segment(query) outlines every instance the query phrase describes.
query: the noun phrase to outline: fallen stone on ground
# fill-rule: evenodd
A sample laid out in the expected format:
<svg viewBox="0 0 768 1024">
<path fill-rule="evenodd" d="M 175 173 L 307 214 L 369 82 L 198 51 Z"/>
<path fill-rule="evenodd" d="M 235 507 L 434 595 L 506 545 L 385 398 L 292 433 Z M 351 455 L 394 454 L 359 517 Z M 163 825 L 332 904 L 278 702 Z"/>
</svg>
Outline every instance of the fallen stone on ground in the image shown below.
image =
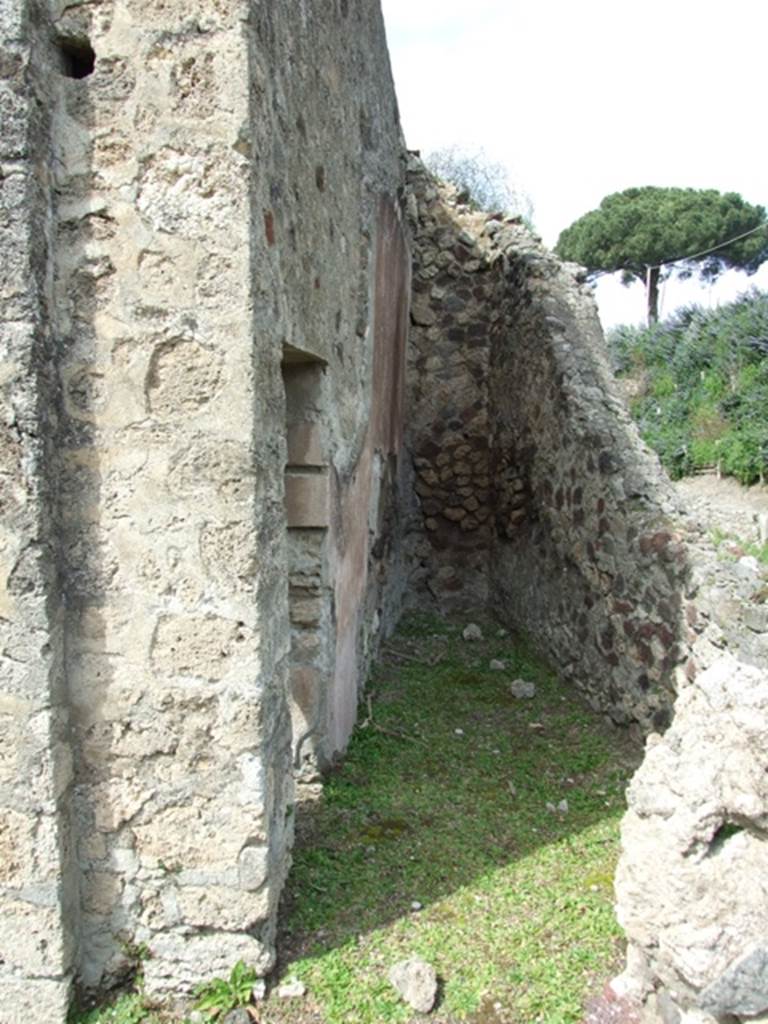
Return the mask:
<svg viewBox="0 0 768 1024">
<path fill-rule="evenodd" d="M 225 1015 L 222 1019 L 222 1024 L 253 1024 L 253 1019 L 249 1013 L 245 1008 L 240 1007 L 232 1010 Z"/>
<path fill-rule="evenodd" d="M 628 996 L 617 993 L 609 983 L 600 996 L 592 1000 L 587 1004 L 585 1017 L 582 1024 L 641 1024 L 640 1010 L 638 1005 Z"/>
<path fill-rule="evenodd" d="M 295 978 L 291 978 L 280 984 L 276 991 L 276 997 L 283 999 L 303 998 L 306 994 L 306 987 L 303 982 Z"/>
<path fill-rule="evenodd" d="M 768 871 L 768 811 L 768 673 L 726 654 L 698 676 L 677 697 L 674 722 L 664 736 L 649 736 L 645 760 L 628 789 L 628 810 L 622 824 L 623 852 L 616 875 L 617 915 L 629 938 L 632 957 L 627 970 L 645 990 L 648 1003 L 668 1001 L 682 1021 L 751 1020 L 768 1009 L 768 949 L 764 935 L 768 901 L 764 880 Z"/>
<path fill-rule="evenodd" d="M 388 979 L 404 1001 L 415 1010 L 422 1013 L 429 1013 L 433 1008 L 436 1000 L 438 984 L 436 972 L 430 964 L 419 958 L 412 958 L 397 963 L 390 970 Z"/>
<path fill-rule="evenodd" d="M 464 640 L 469 642 L 483 640 L 483 634 L 481 629 L 477 624 L 471 623 L 464 628 L 462 635 Z"/>
<path fill-rule="evenodd" d="M 510 691 L 513 697 L 517 699 L 529 699 L 534 697 L 536 692 L 536 688 L 534 683 L 518 678 L 513 681 L 510 685 Z"/>
</svg>

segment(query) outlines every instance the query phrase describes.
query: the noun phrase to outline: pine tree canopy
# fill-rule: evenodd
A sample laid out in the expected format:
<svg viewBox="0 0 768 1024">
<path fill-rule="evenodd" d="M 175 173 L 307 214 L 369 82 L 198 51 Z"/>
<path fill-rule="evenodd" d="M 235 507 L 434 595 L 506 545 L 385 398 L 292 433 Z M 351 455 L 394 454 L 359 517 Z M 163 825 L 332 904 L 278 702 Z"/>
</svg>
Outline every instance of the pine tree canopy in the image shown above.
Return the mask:
<svg viewBox="0 0 768 1024">
<path fill-rule="evenodd" d="M 752 274 L 768 257 L 768 230 L 760 230 L 734 241 L 729 241 L 767 223 L 764 207 L 750 205 L 737 193 L 720 193 L 716 191 L 648 186 L 612 194 L 603 199 L 598 209 L 585 214 L 560 234 L 555 250 L 561 258 L 583 264 L 592 275 L 621 271 L 628 277 L 645 281 L 649 268 L 666 265 L 684 277 L 697 272 L 703 280 L 714 280 L 724 269 L 735 268 Z"/>
</svg>

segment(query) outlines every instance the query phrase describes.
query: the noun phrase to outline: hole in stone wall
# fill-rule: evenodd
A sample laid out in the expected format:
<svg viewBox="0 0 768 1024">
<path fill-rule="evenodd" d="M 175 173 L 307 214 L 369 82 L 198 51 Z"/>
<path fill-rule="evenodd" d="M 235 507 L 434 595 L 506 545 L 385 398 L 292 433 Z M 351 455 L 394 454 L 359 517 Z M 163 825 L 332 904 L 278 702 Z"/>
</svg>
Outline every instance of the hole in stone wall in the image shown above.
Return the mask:
<svg viewBox="0 0 768 1024">
<path fill-rule="evenodd" d="M 744 826 L 731 821 L 726 821 L 717 829 L 710 841 L 706 856 L 714 856 L 721 852 L 729 839 L 745 830 Z"/>
<path fill-rule="evenodd" d="M 81 38 L 59 38 L 58 43 L 62 73 L 67 77 L 75 79 L 83 79 L 92 74 L 95 68 L 96 54 L 88 40 Z"/>
</svg>

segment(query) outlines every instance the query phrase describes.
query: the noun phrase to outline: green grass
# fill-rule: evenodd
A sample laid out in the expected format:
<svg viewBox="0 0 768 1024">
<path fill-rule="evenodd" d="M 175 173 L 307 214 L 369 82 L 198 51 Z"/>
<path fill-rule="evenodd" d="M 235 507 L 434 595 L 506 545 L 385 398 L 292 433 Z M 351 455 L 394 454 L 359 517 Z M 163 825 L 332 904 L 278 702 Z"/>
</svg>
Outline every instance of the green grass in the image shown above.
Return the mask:
<svg viewBox="0 0 768 1024">
<path fill-rule="evenodd" d="M 160 1019 L 146 1003 L 142 994 L 138 992 L 130 992 L 117 995 L 114 1002 L 94 1008 L 90 1010 L 73 1013 L 70 1017 L 72 1024 L 160 1024 Z"/>
<path fill-rule="evenodd" d="M 459 627 L 419 616 L 404 624 L 389 649 L 409 656 L 390 655 L 376 669 L 370 681 L 372 722 L 356 731 L 343 764 L 330 776 L 320 802 L 299 810 L 300 840 L 286 898 L 283 944 L 287 972 L 304 979 L 320 1018 L 328 1024 L 407 1021 L 411 1018 L 386 981 L 389 967 L 399 959 L 416 954 L 433 962 L 444 985 L 436 1020 L 580 1021 L 586 992 L 615 968 L 620 935 L 612 914 L 612 881 L 625 785 L 636 755 L 524 648 L 490 626 L 482 643 L 462 642 Z M 517 675 L 537 683 L 533 701 L 514 700 L 508 686 Z M 291 1021 L 292 1009 L 271 1004 L 264 1021 Z M 569 802 L 567 815 L 546 810 L 564 798 Z M 488 669 L 492 657 L 508 663 L 504 673 Z M 487 1018 L 482 1007 L 495 1003 L 504 1008 Z"/>
<path fill-rule="evenodd" d="M 733 533 L 726 532 L 719 528 L 711 530 L 711 538 L 717 550 L 723 549 L 727 557 L 735 559 L 743 554 L 753 556 L 762 564 L 768 566 L 768 543 L 760 544 L 748 541 Z M 739 555 L 731 551 L 732 544 L 738 549 Z"/>
<path fill-rule="evenodd" d="M 297 807 L 297 847 L 281 913 L 280 975 L 301 978 L 308 988 L 304 1000 L 270 1000 L 256 1010 L 262 1024 L 386 1024 L 413 1019 L 386 979 L 391 965 L 416 954 L 432 962 L 441 980 L 441 1001 L 429 1019 L 435 1024 L 464 1021 L 474 1024 L 575 1024 L 582 1019 L 585 996 L 618 969 L 622 941 L 612 913 L 612 883 L 625 785 L 640 753 L 593 713 L 518 641 L 484 623 L 484 640 L 472 643 L 461 640 L 462 625 L 417 615 L 404 622 L 371 675 L 358 726 L 343 762 L 328 776 L 321 797 Z M 141 1000 L 81 1020 L 80 1024 L 155 1024 L 156 1017 L 129 1015 Z M 515 700 L 508 688 L 517 676 L 535 682 L 538 691 L 532 700 Z M 567 814 L 546 809 L 567 798 Z M 505 660 L 505 671 L 491 671 L 490 659 Z"/>
</svg>

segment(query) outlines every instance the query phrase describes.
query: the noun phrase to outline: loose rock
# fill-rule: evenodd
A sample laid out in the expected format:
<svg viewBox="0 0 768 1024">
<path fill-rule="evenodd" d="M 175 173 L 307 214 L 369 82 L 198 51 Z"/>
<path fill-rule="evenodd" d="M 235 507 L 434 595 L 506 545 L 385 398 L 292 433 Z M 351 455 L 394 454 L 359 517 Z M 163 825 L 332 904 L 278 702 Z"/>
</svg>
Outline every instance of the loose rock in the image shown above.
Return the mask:
<svg viewBox="0 0 768 1024">
<path fill-rule="evenodd" d="M 535 684 L 531 682 L 518 678 L 513 681 L 510 685 L 510 691 L 513 697 L 517 699 L 529 699 L 534 697 L 536 692 Z"/>
<path fill-rule="evenodd" d="M 303 998 L 306 994 L 306 987 L 303 982 L 297 979 L 288 979 L 279 986 L 276 991 L 276 996 L 282 999 Z"/>
<path fill-rule="evenodd" d="M 489 666 L 490 670 L 495 671 L 502 671 L 506 668 L 506 663 L 502 660 L 496 659 L 491 659 Z"/>
<path fill-rule="evenodd" d="M 389 974 L 389 980 L 404 1001 L 415 1010 L 422 1013 L 429 1013 L 433 1008 L 436 1000 L 438 984 L 436 972 L 430 964 L 419 958 L 412 958 L 398 963 L 391 968 Z"/>
<path fill-rule="evenodd" d="M 241 1007 L 232 1010 L 222 1018 L 222 1024 L 253 1024 L 252 1018 L 246 1009 Z"/>
<path fill-rule="evenodd" d="M 471 623 L 464 628 L 462 635 L 464 640 L 469 642 L 483 640 L 483 634 L 481 629 L 477 624 Z"/>
<path fill-rule="evenodd" d="M 727 654 L 698 676 L 677 697 L 674 721 L 664 736 L 649 736 L 645 760 L 628 789 L 628 809 L 622 824 L 623 853 L 616 874 L 617 915 L 629 938 L 635 964 L 669 990 L 682 1014 L 704 1010 L 718 1018 L 753 1016 L 768 1008 L 768 953 L 765 946 L 765 923 L 768 899 L 763 883 L 768 867 L 768 848 L 764 836 L 768 786 L 765 770 L 768 728 L 768 674 Z"/>
</svg>

